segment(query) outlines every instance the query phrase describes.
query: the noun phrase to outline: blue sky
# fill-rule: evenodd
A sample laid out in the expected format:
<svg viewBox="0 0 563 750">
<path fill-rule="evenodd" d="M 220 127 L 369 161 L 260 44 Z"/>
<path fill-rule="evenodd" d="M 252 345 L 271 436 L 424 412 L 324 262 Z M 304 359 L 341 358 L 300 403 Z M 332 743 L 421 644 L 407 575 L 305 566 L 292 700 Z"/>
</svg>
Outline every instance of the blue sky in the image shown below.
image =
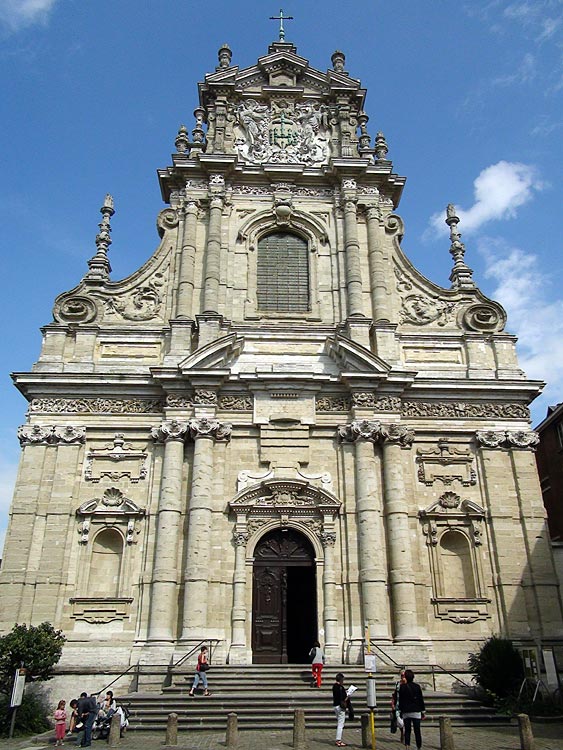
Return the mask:
<svg viewBox="0 0 563 750">
<path fill-rule="evenodd" d="M 563 119 L 563 0 L 459 0 L 409 0 L 353 2 L 292 0 L 282 7 L 296 19 L 286 24 L 286 36 L 316 68 L 327 69 L 335 48 L 346 53 L 346 69 L 367 88 L 368 132 L 384 131 L 396 172 L 408 178 L 399 213 L 407 223 L 403 249 L 419 269 L 434 281 L 448 287 L 451 262 L 444 212 L 449 201 L 458 206 L 467 262 L 482 290 L 505 305 L 509 314 L 507 329 L 518 335 L 521 364 L 530 376 L 548 381 L 548 388 L 532 409 L 535 425 L 544 417 L 547 404 L 563 400 L 563 306 L 561 246 Z M 251 66 L 277 36 L 277 25 L 268 17 L 279 13 L 279 2 L 157 0 L 0 0 L 0 82 L 3 131 L 0 188 L 4 281 L 0 304 L 4 323 L 0 362 L 0 550 L 19 453 L 15 429 L 25 421 L 26 402 L 10 383 L 9 372 L 29 370 L 40 351 L 40 326 L 50 322 L 54 297 L 76 285 L 87 269 L 87 260 L 94 254 L 99 210 L 107 191 L 114 195 L 113 242 L 110 252 L 114 280 L 136 270 L 157 247 L 156 215 L 162 207 L 155 169 L 168 166 L 179 124 L 192 128 L 198 81 L 217 64 L 217 49 L 226 41 L 233 51 L 233 65 Z"/>
</svg>

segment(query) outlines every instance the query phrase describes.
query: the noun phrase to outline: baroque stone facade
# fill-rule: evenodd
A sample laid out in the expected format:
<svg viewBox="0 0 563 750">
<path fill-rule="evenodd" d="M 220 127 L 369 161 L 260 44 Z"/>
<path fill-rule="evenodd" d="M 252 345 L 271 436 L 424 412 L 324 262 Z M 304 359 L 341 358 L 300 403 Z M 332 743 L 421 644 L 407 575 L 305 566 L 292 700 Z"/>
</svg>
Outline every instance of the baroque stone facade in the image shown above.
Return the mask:
<svg viewBox="0 0 563 750">
<path fill-rule="evenodd" d="M 451 286 L 443 289 L 421 275 L 402 252 L 403 222 L 396 212 L 405 180 L 393 171 L 384 134 L 368 135 L 362 85 L 344 70 L 345 56 L 335 52 L 331 70 L 315 70 L 290 43 L 279 41 L 252 67 L 232 66 L 230 49 L 221 47 L 218 68 L 202 82 L 193 131 L 180 127 L 171 166 L 158 172 L 165 207 L 156 221 L 161 241 L 152 258 L 129 278 L 110 282 L 112 197 L 105 198 L 95 252 L 79 285 L 55 299 L 52 322 L 43 328 L 43 348 L 31 373 L 17 373 L 15 383 L 31 405 L 18 435 L 22 452 L 0 579 L 2 632 L 17 622 L 51 621 L 68 636 L 62 664 L 89 661 L 98 668 L 167 662 L 206 638 L 216 640 L 215 659 L 233 663 L 303 661 L 313 639 L 320 638 L 330 661 L 358 660 L 365 632 L 396 661 L 459 664 L 490 633 L 504 633 L 523 646 L 563 643 L 562 605 L 543 515 L 528 407 L 540 388 L 520 370 L 502 306 L 482 295 L 467 264 L 453 205 L 444 214 L 450 230 Z"/>
</svg>

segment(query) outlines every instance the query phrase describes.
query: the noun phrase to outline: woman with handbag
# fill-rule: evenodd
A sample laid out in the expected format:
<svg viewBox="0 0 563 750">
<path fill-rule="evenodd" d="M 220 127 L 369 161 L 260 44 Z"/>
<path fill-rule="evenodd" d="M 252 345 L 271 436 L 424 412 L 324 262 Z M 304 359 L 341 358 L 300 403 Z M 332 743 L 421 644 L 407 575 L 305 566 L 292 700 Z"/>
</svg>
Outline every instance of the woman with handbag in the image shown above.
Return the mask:
<svg viewBox="0 0 563 750">
<path fill-rule="evenodd" d="M 189 692 L 189 696 L 194 697 L 195 695 L 194 691 L 196 690 L 200 682 L 201 682 L 204 689 L 204 696 L 208 696 L 212 694 L 208 689 L 207 672 L 210 667 L 207 654 L 208 650 L 206 646 L 202 646 L 198 657 L 194 680 L 191 690 Z"/>
</svg>

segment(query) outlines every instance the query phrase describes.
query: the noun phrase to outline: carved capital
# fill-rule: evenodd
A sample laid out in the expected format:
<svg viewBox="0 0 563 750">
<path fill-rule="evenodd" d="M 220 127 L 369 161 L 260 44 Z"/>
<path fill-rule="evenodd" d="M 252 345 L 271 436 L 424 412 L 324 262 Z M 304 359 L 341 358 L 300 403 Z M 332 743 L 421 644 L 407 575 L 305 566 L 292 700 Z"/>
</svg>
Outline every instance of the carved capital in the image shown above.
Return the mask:
<svg viewBox="0 0 563 750">
<path fill-rule="evenodd" d="M 381 436 L 381 424 L 379 421 L 359 420 L 348 424 L 337 427 L 337 435 L 340 442 L 356 442 L 360 440 L 366 440 L 374 443 L 379 441 Z"/>
<path fill-rule="evenodd" d="M 336 532 L 321 531 L 319 535 L 322 544 L 324 548 L 329 547 L 334 547 L 336 543 Z"/>
<path fill-rule="evenodd" d="M 250 534 L 246 531 L 236 531 L 236 529 L 233 533 L 233 542 L 236 547 L 246 547 Z"/>
<path fill-rule="evenodd" d="M 215 419 L 202 418 L 200 419 L 190 419 L 189 424 L 190 436 L 195 440 L 199 438 L 210 438 L 216 441 L 230 441 L 232 430 L 232 425 L 227 423 L 222 423 Z"/>
<path fill-rule="evenodd" d="M 151 436 L 156 442 L 165 443 L 171 441 L 180 441 L 184 443 L 189 433 L 189 428 L 187 423 L 176 420 L 169 420 L 171 421 L 164 422 L 158 427 L 151 428 Z"/>
<path fill-rule="evenodd" d="M 483 447 L 494 449 L 504 448 L 529 449 L 534 450 L 540 441 L 539 434 L 534 431 L 494 431 L 476 431 L 476 438 L 479 444 Z"/>
<path fill-rule="evenodd" d="M 381 426 L 381 437 L 384 442 L 395 443 L 404 448 L 409 448 L 411 447 L 415 437 L 415 431 L 407 426 L 400 424 L 385 424 Z"/>
<path fill-rule="evenodd" d="M 82 426 L 64 425 L 57 425 L 52 427 L 41 425 L 22 425 L 18 430 L 17 434 L 21 445 L 41 444 L 58 445 L 81 444 L 85 442 L 86 432 L 86 428 Z"/>
</svg>

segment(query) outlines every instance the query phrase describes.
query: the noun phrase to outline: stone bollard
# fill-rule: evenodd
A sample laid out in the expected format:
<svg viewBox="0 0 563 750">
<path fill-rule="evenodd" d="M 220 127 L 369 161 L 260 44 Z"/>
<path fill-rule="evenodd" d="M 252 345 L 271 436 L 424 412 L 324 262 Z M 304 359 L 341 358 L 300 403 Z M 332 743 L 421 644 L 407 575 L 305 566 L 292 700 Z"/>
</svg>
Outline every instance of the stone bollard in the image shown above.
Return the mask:
<svg viewBox="0 0 563 750">
<path fill-rule="evenodd" d="M 517 717 L 519 727 L 520 739 L 520 744 L 521 750 L 535 750 L 535 745 L 530 720 L 528 714 L 518 714 Z"/>
<path fill-rule="evenodd" d="M 370 748 L 372 743 L 371 742 L 371 734 L 370 727 L 369 714 L 361 714 L 361 725 L 362 747 L 365 748 Z"/>
<path fill-rule="evenodd" d="M 305 750 L 306 745 L 305 730 L 305 713 L 303 709 L 295 709 L 294 714 L 293 744 L 294 750 Z"/>
<path fill-rule="evenodd" d="M 439 716 L 440 738 L 440 750 L 455 750 L 454 746 L 454 742 L 451 724 L 451 719 L 447 717 Z"/>
<path fill-rule="evenodd" d="M 237 714 L 233 712 L 228 714 L 227 721 L 226 744 L 226 748 L 236 748 L 238 745 L 238 721 Z"/>
<path fill-rule="evenodd" d="M 121 717 L 119 713 L 117 713 L 112 716 L 110 726 L 110 730 L 108 740 L 108 747 L 116 747 L 120 746 L 121 742 L 121 738 L 120 734 L 121 728 Z"/>
<path fill-rule="evenodd" d="M 170 713 L 168 716 L 167 723 L 165 743 L 166 746 L 176 746 L 178 742 L 178 713 Z"/>
</svg>

